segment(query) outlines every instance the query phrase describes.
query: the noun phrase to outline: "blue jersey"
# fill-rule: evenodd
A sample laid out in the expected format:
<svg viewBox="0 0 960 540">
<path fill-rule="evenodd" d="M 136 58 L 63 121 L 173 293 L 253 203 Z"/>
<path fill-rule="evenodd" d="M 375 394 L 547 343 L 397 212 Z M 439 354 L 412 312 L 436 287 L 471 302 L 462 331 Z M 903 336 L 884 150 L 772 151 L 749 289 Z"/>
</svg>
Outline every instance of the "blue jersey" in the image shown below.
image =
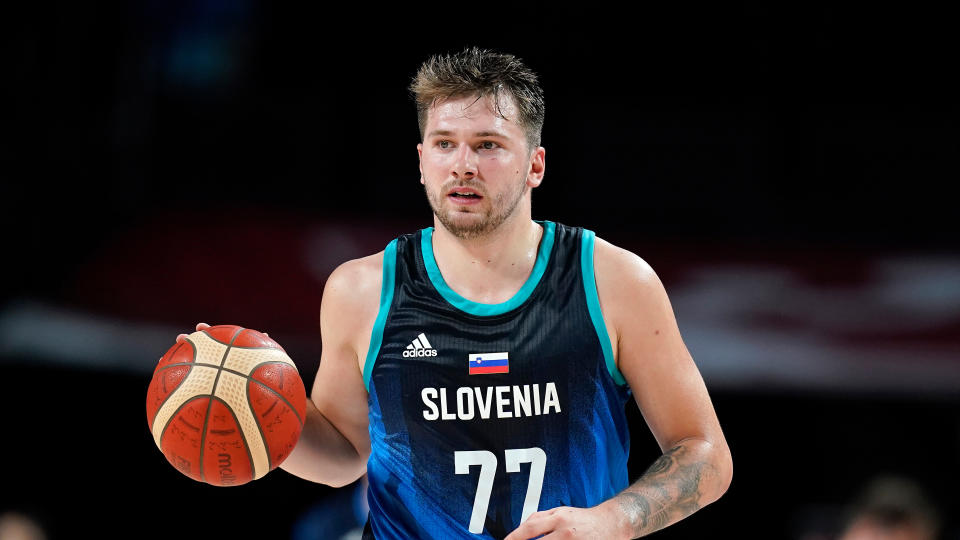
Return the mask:
<svg viewBox="0 0 960 540">
<path fill-rule="evenodd" d="M 479 304 L 461 297 L 445 283 L 433 256 L 432 227 L 397 238 L 384 251 L 382 297 L 363 374 L 369 394 L 369 427 L 372 450 L 367 466 L 370 515 L 366 535 L 381 540 L 421 538 L 504 538 L 533 512 L 561 506 L 589 507 L 606 500 L 627 486 L 628 431 L 624 407 L 630 393 L 615 365 L 596 290 L 593 266 L 594 233 L 549 222 L 541 222 L 544 230 L 533 272 L 514 297 L 500 304 Z"/>
</svg>

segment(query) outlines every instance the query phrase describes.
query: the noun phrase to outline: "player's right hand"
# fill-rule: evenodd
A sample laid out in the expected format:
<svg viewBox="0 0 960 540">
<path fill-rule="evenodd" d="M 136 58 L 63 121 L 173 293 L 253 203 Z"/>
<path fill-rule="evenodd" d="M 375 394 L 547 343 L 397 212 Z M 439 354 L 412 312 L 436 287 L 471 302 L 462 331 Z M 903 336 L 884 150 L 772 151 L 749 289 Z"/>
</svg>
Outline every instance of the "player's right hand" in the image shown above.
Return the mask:
<svg viewBox="0 0 960 540">
<path fill-rule="evenodd" d="M 202 322 L 196 325 L 196 331 L 201 331 L 211 327 L 210 325 Z M 179 334 L 176 339 L 176 343 L 182 343 L 189 334 Z"/>
</svg>

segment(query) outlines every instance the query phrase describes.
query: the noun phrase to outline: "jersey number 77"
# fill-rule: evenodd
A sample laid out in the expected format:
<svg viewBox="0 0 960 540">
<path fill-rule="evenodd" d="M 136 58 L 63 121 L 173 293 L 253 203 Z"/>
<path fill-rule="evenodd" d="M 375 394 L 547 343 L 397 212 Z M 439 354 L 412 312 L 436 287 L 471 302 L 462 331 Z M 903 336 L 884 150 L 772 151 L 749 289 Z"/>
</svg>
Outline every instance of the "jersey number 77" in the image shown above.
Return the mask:
<svg viewBox="0 0 960 540">
<path fill-rule="evenodd" d="M 455 474 L 468 474 L 471 466 L 479 465 L 481 469 L 468 531 L 474 534 L 482 533 L 492 491 L 494 478 L 498 460 L 492 452 L 483 450 L 474 451 L 455 451 Z M 505 450 L 505 468 L 507 473 L 520 472 L 520 463 L 531 463 L 529 481 L 522 511 L 521 523 L 538 509 L 544 477 L 547 458 L 545 452 L 537 447 Z"/>
</svg>

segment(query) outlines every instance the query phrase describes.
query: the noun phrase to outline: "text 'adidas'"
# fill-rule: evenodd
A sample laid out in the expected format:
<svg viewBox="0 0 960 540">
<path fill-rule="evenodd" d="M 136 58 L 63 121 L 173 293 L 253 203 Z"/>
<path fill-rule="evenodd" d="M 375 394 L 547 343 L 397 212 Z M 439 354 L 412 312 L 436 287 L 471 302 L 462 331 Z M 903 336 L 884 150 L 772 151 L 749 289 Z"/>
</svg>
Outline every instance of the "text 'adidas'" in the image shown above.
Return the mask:
<svg viewBox="0 0 960 540">
<path fill-rule="evenodd" d="M 418 337 L 414 339 L 412 343 L 406 347 L 402 354 L 403 357 L 429 357 L 437 356 L 437 350 L 432 347 L 424 333 L 420 333 Z"/>
</svg>

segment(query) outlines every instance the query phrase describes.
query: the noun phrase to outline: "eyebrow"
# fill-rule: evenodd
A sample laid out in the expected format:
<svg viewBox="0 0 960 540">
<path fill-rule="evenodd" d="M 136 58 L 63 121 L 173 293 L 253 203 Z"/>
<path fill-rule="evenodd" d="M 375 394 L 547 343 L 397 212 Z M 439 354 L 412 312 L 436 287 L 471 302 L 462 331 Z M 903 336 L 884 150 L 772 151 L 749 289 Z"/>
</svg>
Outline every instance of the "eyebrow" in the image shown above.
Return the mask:
<svg viewBox="0 0 960 540">
<path fill-rule="evenodd" d="M 472 134 L 473 137 L 495 137 L 505 139 L 509 136 L 499 131 L 479 131 Z M 455 134 L 449 130 L 435 130 L 427 134 L 427 137 L 444 136 L 451 136 Z"/>
</svg>

